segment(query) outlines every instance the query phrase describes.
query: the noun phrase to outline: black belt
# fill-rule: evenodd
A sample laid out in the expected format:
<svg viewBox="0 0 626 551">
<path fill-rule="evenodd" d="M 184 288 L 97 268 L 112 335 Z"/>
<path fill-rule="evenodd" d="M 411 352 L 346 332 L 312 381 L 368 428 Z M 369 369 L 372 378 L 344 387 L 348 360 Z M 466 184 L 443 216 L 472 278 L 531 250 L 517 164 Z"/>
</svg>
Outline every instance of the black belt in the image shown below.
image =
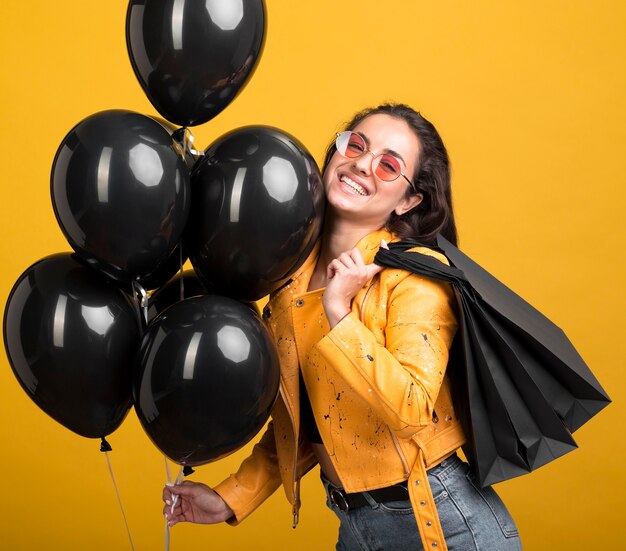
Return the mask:
<svg viewBox="0 0 626 551">
<path fill-rule="evenodd" d="M 370 503 L 364 495 L 367 494 L 378 503 L 384 503 L 394 501 L 401 501 L 408 500 L 409 496 L 407 486 L 407 482 L 404 481 L 395 485 L 365 492 L 351 493 L 346 493 L 344 489 L 330 486 L 328 490 L 330 501 L 342 511 L 346 512 L 350 510 L 365 506 Z"/>
</svg>

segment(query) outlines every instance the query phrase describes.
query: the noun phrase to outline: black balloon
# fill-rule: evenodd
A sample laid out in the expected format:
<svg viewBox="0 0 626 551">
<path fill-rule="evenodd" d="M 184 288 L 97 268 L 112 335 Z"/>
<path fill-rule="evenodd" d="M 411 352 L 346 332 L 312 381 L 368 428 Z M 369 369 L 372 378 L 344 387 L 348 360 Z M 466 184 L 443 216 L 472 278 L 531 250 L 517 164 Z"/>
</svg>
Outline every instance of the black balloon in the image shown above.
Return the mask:
<svg viewBox="0 0 626 551">
<path fill-rule="evenodd" d="M 151 321 L 172 305 L 185 299 L 208 294 L 205 287 L 193 270 L 186 270 L 172 279 L 165 285 L 155 291 L 150 297 L 148 303 L 148 321 Z M 261 312 L 256 302 L 241 302 L 251 309 L 257 316 L 261 317 Z"/>
<path fill-rule="evenodd" d="M 181 465 L 194 466 L 218 459 L 234 451 L 246 443 L 262 428 L 268 417 L 277 395 L 280 375 L 277 353 L 273 341 L 261 320 L 247 306 L 228 298 L 216 296 L 204 296 L 187 299 L 170 307 L 150 325 L 143 339 L 137 359 L 133 390 L 136 412 L 148 436 L 163 453 Z"/>
<path fill-rule="evenodd" d="M 148 276 L 154 272 L 169 258 L 180 239 L 188 217 L 190 200 L 189 185 L 189 172 L 179 148 L 165 128 L 153 119 L 130 111 L 112 110 L 98 113 L 86 118 L 70 131 L 59 147 L 54 162 L 51 179 L 52 202 L 57 219 L 72 248 L 91 265 L 117 280 L 128 281 Z"/>
<path fill-rule="evenodd" d="M 133 69 L 145 93 L 158 112 L 166 119 L 182 126 L 192 126 L 206 122 L 222 111 L 236 96 L 250 77 L 260 57 L 265 35 L 265 8 L 262 0 L 131 0 L 127 11 L 126 28 L 127 47 Z"/>
<path fill-rule="evenodd" d="M 23 388 L 36 404 L 57 421 L 80 435 L 93 438 L 107 436 L 119 426 L 130 408 L 132 391 L 132 367 L 140 341 L 140 328 L 137 311 L 128 297 L 116 287 L 115 283 L 83 264 L 75 255 L 59 254 L 44 258 L 27 269 L 18 280 L 11 291 L 4 313 L 4 344 L 14 373 Z"/>
<path fill-rule="evenodd" d="M 320 233 L 323 219 L 324 195 L 319 170 L 313 158 L 296 139 L 277 129 L 263 126 L 252 126 L 235 130 L 220 138 L 207 149 L 205 157 L 196 164 L 192 173 L 192 206 L 184 242 L 194 268 L 209 291 L 248 301 L 258 300 L 280 286 L 306 259 Z"/>
<path fill-rule="evenodd" d="M 149 321 L 155 318 L 170 306 L 187 298 L 208 294 L 200 280 L 192 270 L 186 270 L 174 278 L 165 285 L 154 292 L 149 299 L 148 317 Z M 182 290 L 181 287 L 181 278 L 182 280 Z"/>
</svg>

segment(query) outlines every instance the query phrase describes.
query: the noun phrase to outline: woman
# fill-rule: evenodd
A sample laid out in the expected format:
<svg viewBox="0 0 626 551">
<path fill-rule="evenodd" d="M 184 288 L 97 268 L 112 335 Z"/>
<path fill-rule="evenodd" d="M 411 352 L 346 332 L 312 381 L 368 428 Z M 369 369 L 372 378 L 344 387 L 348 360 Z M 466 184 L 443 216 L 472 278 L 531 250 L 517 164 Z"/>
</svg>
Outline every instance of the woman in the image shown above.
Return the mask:
<svg viewBox="0 0 626 551">
<path fill-rule="evenodd" d="M 387 104 L 359 113 L 329 148 L 326 157 L 323 181 L 328 204 L 323 235 L 312 253 L 290 283 L 273 294 L 263 313 L 275 337 L 281 361 L 281 389 L 268 430 L 236 473 L 213 489 L 199 483 L 164 488 L 165 514 L 171 526 L 181 521 L 239 523 L 282 484 L 293 507 L 294 527 L 298 519 L 300 478 L 318 462 L 328 498 L 327 504 L 340 519 L 338 549 L 520 549 L 518 531 L 504 506 L 492 489 L 481 490 L 455 452 L 465 441 L 461 425 L 454 412 L 446 370 L 449 349 L 457 327 L 454 296 L 448 285 L 400 270 L 383 269 L 372 262 L 378 248 L 391 240 L 409 238 L 429 245 L 438 232 L 455 244 L 456 232 L 451 202 L 449 164 L 446 150 L 434 126 L 408 106 Z M 418 248 L 419 252 L 447 260 L 429 248 Z M 172 511 L 172 495 L 178 495 Z"/>
</svg>

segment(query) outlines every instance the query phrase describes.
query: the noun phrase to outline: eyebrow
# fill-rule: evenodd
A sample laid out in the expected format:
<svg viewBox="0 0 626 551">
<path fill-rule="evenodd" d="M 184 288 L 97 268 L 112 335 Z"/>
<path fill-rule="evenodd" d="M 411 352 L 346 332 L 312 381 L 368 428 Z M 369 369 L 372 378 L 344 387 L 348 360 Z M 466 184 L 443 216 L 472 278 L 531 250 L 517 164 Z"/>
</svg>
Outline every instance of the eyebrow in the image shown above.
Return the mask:
<svg viewBox="0 0 626 551">
<path fill-rule="evenodd" d="M 389 154 L 399 159 L 404 163 L 405 167 L 407 166 L 406 162 L 402 156 L 397 152 L 393 150 L 389 149 L 384 149 L 383 153 Z M 362 137 L 366 144 L 369 151 L 369 148 L 371 143 L 369 139 L 366 135 L 361 132 L 354 132 L 357 134 Z"/>
</svg>

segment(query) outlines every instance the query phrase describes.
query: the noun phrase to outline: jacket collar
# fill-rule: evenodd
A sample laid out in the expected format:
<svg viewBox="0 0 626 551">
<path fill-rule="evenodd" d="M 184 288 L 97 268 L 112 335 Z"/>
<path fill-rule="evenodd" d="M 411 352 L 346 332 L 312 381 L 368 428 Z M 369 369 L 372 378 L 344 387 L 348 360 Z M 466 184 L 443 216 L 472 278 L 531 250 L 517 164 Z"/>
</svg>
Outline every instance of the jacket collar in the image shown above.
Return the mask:
<svg viewBox="0 0 626 551">
<path fill-rule="evenodd" d="M 393 234 L 386 229 L 381 229 L 371 233 L 364 237 L 357 243 L 356 248 L 358 248 L 362 255 L 365 263 L 368 264 L 372 263 L 377 252 L 381 244 L 381 240 L 385 240 L 387 242 L 397 239 Z"/>
</svg>

